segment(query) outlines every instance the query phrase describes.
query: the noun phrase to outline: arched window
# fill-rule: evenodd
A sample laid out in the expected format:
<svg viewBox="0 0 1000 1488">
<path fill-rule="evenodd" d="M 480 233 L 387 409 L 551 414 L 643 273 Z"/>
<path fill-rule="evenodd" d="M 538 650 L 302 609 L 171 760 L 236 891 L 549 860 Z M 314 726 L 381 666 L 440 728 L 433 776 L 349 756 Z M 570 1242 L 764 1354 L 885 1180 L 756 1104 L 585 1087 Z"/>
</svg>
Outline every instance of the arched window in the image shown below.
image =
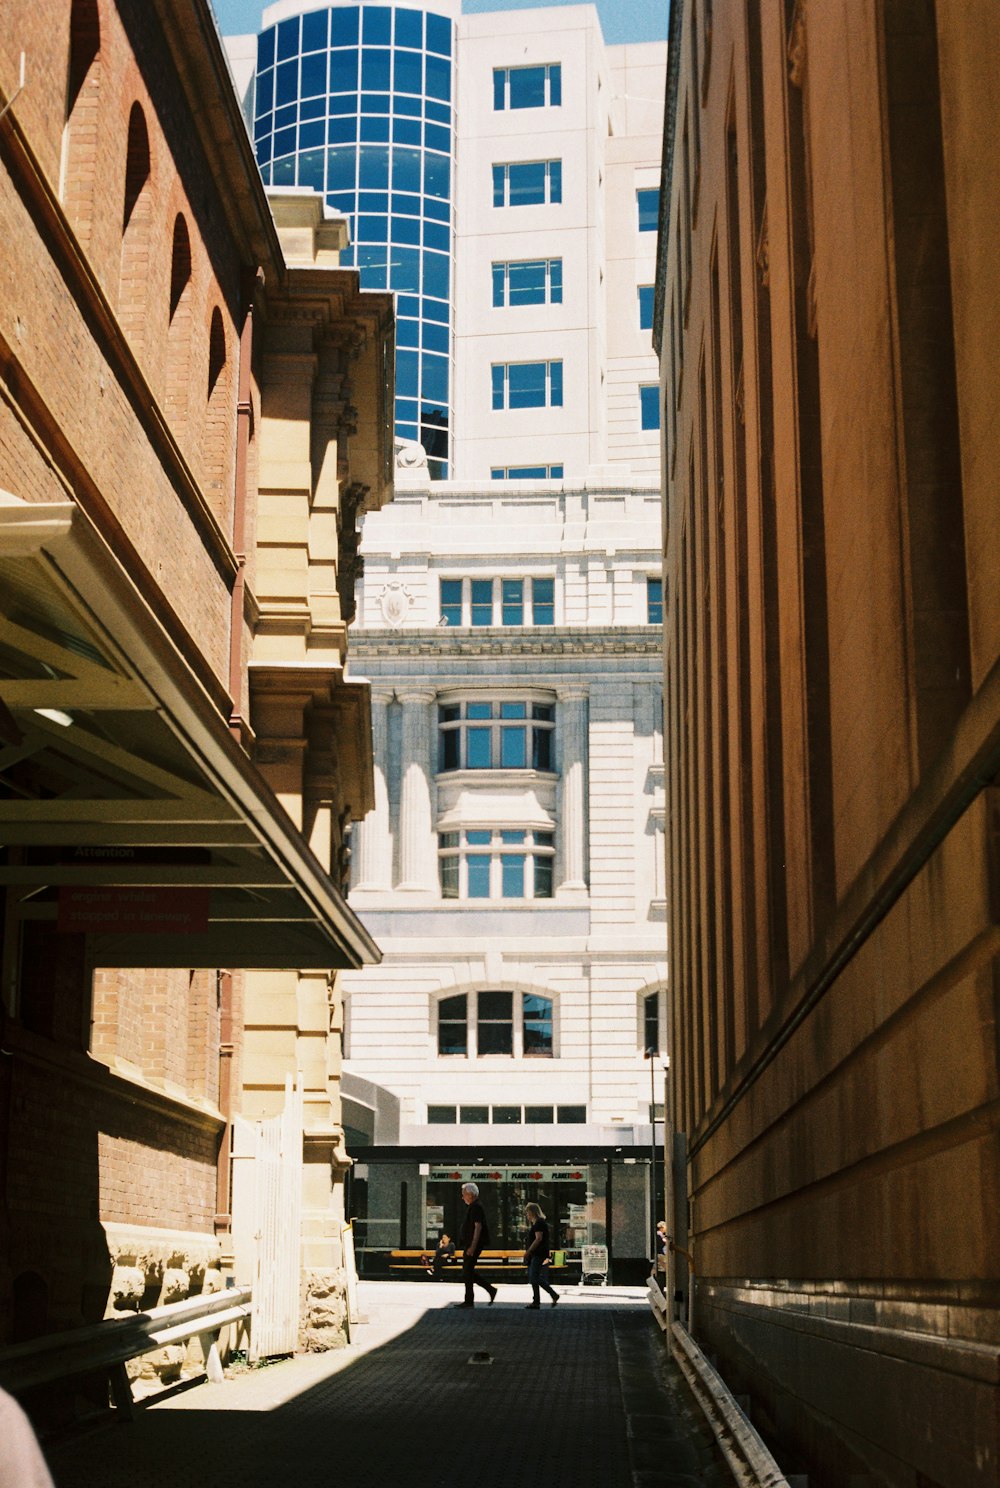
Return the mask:
<svg viewBox="0 0 1000 1488">
<path fill-rule="evenodd" d="M 231 482 L 228 478 L 231 451 L 235 441 L 235 422 L 231 407 L 231 377 L 224 323 L 220 309 L 217 305 L 213 310 L 210 322 L 207 397 L 204 431 L 203 465 L 205 494 L 214 513 L 224 530 L 228 530 Z"/>
<path fill-rule="evenodd" d="M 440 1056 L 534 1058 L 551 1058 L 554 1054 L 554 1005 L 552 999 L 534 993 L 505 990 L 484 989 L 473 993 L 462 993 L 441 998 L 437 1004 L 437 1051 Z"/>
<path fill-rule="evenodd" d="M 151 162 L 148 132 L 143 111 L 139 103 L 134 102 L 130 113 L 127 140 L 124 189 L 119 297 L 119 322 L 134 348 L 141 342 L 146 319 L 148 284 L 151 211 Z"/>
<path fill-rule="evenodd" d="M 186 422 L 190 390 L 192 257 L 189 232 L 183 214 L 178 213 L 174 225 L 170 276 L 166 395 L 166 411 L 176 430 Z"/>
<path fill-rule="evenodd" d="M 190 284 L 192 267 L 190 240 L 188 229 L 183 214 L 179 213 L 175 219 L 172 250 L 169 313 L 170 322 L 173 323 L 181 307 L 185 292 Z"/>
<path fill-rule="evenodd" d="M 98 0 L 73 0 L 70 17 L 70 39 L 65 130 L 64 134 L 60 194 L 68 216 L 81 242 L 86 246 L 91 238 L 98 143 L 98 110 L 100 90 L 100 60 L 101 38 Z"/>
</svg>

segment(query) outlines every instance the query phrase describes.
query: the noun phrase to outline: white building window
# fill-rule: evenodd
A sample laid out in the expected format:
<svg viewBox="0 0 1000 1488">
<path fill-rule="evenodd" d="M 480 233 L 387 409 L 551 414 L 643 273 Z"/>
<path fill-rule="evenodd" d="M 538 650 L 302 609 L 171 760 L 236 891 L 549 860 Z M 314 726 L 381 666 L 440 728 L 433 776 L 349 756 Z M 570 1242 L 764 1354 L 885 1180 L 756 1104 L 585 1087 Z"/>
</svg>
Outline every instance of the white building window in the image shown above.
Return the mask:
<svg viewBox="0 0 1000 1488">
<path fill-rule="evenodd" d="M 545 577 L 529 578 L 441 578 L 440 583 L 440 624 L 451 626 L 470 625 L 474 627 L 505 626 L 550 626 L 554 624 L 554 579 Z"/>
<path fill-rule="evenodd" d="M 493 261 L 492 266 L 492 301 L 494 307 L 517 307 L 562 302 L 562 258 L 515 261 Z"/>
<path fill-rule="evenodd" d="M 648 431 L 659 430 L 661 426 L 660 407 L 660 392 L 658 384 L 640 385 L 639 391 L 640 399 L 640 425 L 642 429 Z"/>
<path fill-rule="evenodd" d="M 494 207 L 510 207 L 562 203 L 562 184 L 561 159 L 550 160 L 496 163 L 492 167 Z"/>
<path fill-rule="evenodd" d="M 561 65 L 557 64 L 533 65 L 508 68 L 493 68 L 494 109 L 500 111 L 539 107 L 555 107 L 561 105 Z"/>
<path fill-rule="evenodd" d="M 554 767 L 554 705 L 524 700 L 496 701 L 469 700 L 438 704 L 439 741 L 438 769 L 441 773 L 453 770 L 529 769 L 551 773 Z"/>
<path fill-rule="evenodd" d="M 491 479 L 496 480 L 519 480 L 562 479 L 564 475 L 564 464 L 556 464 L 524 465 L 500 467 L 491 467 Z"/>
<path fill-rule="evenodd" d="M 646 995 L 643 1000 L 643 1051 L 647 1057 L 658 1054 L 660 1050 L 660 998 L 658 992 L 653 992 Z"/>
<path fill-rule="evenodd" d="M 506 828 L 478 828 L 438 833 L 440 885 L 443 898 L 461 900 L 515 900 L 550 899 L 553 893 L 554 833 L 546 831 Z"/>
<path fill-rule="evenodd" d="M 658 228 L 659 204 L 660 193 L 658 187 L 642 188 L 636 190 L 638 225 L 639 232 L 656 232 Z"/>
<path fill-rule="evenodd" d="M 518 1124 L 551 1125 L 557 1121 L 561 1124 L 578 1124 L 586 1122 L 586 1106 L 560 1106 L 544 1105 L 498 1106 L 478 1105 L 472 1106 L 428 1105 L 428 1124 L 454 1125 L 459 1122 L 465 1125 L 476 1124 Z"/>
<path fill-rule="evenodd" d="M 492 409 L 497 410 L 508 410 L 543 407 L 561 407 L 563 403 L 563 362 L 551 361 L 492 364 Z"/>
<path fill-rule="evenodd" d="M 471 1057 L 552 1058 L 555 1052 L 553 1000 L 540 995 L 500 990 L 483 990 L 442 998 L 437 1005 L 437 1053 L 443 1057 Z M 463 1108 L 462 1121 L 483 1121 L 487 1120 L 487 1107 Z"/>
</svg>

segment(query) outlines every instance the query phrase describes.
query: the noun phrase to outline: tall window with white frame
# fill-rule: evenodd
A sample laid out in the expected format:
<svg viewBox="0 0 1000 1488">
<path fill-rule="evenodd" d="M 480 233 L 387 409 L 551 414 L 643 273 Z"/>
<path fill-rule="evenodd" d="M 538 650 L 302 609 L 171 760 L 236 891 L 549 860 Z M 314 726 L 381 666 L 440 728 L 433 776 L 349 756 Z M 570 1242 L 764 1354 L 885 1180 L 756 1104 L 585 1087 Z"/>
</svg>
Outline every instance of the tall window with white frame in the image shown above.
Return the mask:
<svg viewBox="0 0 1000 1488">
<path fill-rule="evenodd" d="M 512 308 L 523 306 L 562 303 L 563 293 L 562 258 L 543 258 L 517 261 L 493 261 L 492 266 L 492 303 L 495 308 Z"/>
<path fill-rule="evenodd" d="M 474 627 L 505 626 L 550 626 L 554 624 L 554 580 L 550 577 L 538 576 L 523 578 L 441 578 L 440 583 L 440 607 L 439 624 L 450 626 L 470 625 Z"/>
<path fill-rule="evenodd" d="M 441 898 L 465 901 L 494 899 L 513 900 L 552 899 L 553 892 L 554 831 L 529 828 L 484 827 L 438 833 Z"/>
<path fill-rule="evenodd" d="M 495 364 L 491 368 L 492 388 L 492 409 L 497 410 L 513 410 L 526 408 L 563 407 L 563 364 L 561 360 Z"/>
<path fill-rule="evenodd" d="M 658 187 L 640 188 L 636 190 L 637 215 L 637 225 L 639 233 L 656 232 L 658 228 L 659 204 L 660 193 Z"/>
<path fill-rule="evenodd" d="M 640 385 L 639 391 L 640 413 L 640 426 L 645 431 L 655 431 L 661 428 L 661 409 L 659 384 L 655 384 Z"/>
<path fill-rule="evenodd" d="M 559 63 L 493 68 L 493 88 L 494 110 L 501 111 L 543 107 L 557 107 L 561 105 L 561 67 Z"/>
<path fill-rule="evenodd" d="M 657 1055 L 660 1051 L 660 1020 L 659 1009 L 660 997 L 658 992 L 653 992 L 646 995 L 643 1002 L 643 1052 L 648 1058 Z"/>
<path fill-rule="evenodd" d="M 493 192 L 493 206 L 500 208 L 559 204 L 562 200 L 562 159 L 493 163 L 492 168 Z"/>
<path fill-rule="evenodd" d="M 532 770 L 550 773 L 554 768 L 555 704 L 515 699 L 496 701 L 469 699 L 440 703 L 438 709 L 438 771 L 442 773 L 458 770 Z"/>
</svg>

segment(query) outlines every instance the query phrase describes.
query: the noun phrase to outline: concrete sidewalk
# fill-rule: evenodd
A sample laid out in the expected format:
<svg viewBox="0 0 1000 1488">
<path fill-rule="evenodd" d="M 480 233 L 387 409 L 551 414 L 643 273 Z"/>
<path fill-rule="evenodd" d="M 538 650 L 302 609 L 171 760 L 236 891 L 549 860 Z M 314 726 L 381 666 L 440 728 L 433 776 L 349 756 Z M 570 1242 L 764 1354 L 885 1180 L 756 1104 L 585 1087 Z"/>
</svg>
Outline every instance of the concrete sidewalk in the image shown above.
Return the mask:
<svg viewBox="0 0 1000 1488">
<path fill-rule="evenodd" d="M 368 1283 L 359 1286 L 363 1316 L 349 1347 L 333 1353 L 303 1356 L 237 1375 L 220 1385 L 204 1384 L 143 1410 L 132 1424 L 107 1426 L 54 1448 L 48 1455 L 57 1488 L 239 1488 L 324 1488 L 335 1483 L 357 1488 L 449 1488 L 464 1480 L 483 1488 L 507 1488 L 536 1479 L 553 1488 L 732 1488 L 685 1386 L 666 1361 L 662 1340 L 641 1288 L 566 1289 L 559 1305 L 526 1312 L 527 1287 L 502 1287 L 495 1305 L 459 1310 L 460 1288 L 431 1282 Z"/>
</svg>

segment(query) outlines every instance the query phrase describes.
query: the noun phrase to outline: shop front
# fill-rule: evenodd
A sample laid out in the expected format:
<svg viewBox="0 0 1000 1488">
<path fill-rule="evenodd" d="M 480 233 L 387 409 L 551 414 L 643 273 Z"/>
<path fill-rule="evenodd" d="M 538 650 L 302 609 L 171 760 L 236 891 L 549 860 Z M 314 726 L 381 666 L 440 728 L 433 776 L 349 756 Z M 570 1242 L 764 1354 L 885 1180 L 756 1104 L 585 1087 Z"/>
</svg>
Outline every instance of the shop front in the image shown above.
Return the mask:
<svg viewBox="0 0 1000 1488">
<path fill-rule="evenodd" d="M 650 1158 L 589 1150 L 576 1160 L 533 1154 L 526 1158 L 506 1154 L 495 1162 L 481 1158 L 411 1156 L 398 1149 L 377 1151 L 369 1148 L 355 1165 L 349 1184 L 348 1202 L 360 1272 L 365 1277 L 390 1277 L 393 1249 L 434 1248 L 442 1232 L 457 1240 L 465 1210 L 461 1195 L 463 1183 L 476 1182 L 487 1217 L 492 1248 L 516 1249 L 523 1244 L 526 1226 L 524 1212 L 529 1201 L 538 1204 L 548 1218 L 554 1250 L 565 1252 L 566 1279 L 606 1279 L 621 1284 L 643 1280 L 648 1271 L 651 1227 Z"/>
</svg>

